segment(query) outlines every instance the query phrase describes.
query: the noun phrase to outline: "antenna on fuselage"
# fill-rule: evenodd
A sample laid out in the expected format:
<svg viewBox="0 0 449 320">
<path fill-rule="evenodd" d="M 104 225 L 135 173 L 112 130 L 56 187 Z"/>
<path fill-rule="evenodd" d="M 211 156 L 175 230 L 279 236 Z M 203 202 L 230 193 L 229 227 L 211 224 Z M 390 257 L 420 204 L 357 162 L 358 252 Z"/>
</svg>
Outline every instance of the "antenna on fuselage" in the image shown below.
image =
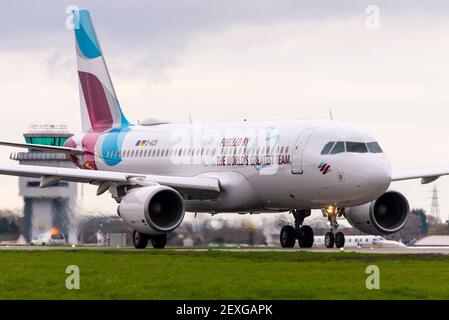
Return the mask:
<svg viewBox="0 0 449 320">
<path fill-rule="evenodd" d="M 333 121 L 334 120 L 332 111 L 333 110 L 329 109 L 329 115 L 331 120 Z"/>
</svg>

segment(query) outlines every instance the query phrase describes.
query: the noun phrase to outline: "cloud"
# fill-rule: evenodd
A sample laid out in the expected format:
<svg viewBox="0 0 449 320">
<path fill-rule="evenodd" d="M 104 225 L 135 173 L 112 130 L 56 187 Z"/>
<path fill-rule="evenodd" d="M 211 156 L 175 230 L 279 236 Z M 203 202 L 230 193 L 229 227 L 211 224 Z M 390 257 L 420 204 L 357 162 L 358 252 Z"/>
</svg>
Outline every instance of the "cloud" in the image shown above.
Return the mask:
<svg viewBox="0 0 449 320">
<path fill-rule="evenodd" d="M 136 73 L 130 70 L 140 69 L 150 83 L 169 80 L 166 69 L 180 64 L 180 57 L 193 38 L 199 35 L 219 35 L 230 29 L 251 26 L 272 26 L 277 24 L 319 22 L 357 20 L 360 28 L 364 27 L 366 16 L 365 9 L 372 1 L 349 0 L 337 1 L 320 0 L 316 1 L 280 0 L 248 0 L 244 1 L 236 0 L 222 1 L 192 0 L 114 1 L 109 0 L 65 2 L 54 0 L 44 0 L 37 2 L 20 0 L 3 3 L 0 13 L 0 51 L 35 51 L 53 49 L 49 62 L 49 69 L 69 67 L 68 59 L 63 56 L 73 57 L 73 36 L 71 31 L 65 28 L 66 15 L 65 10 L 70 3 L 91 11 L 102 46 L 107 58 L 124 61 L 118 71 L 133 77 Z M 441 12 L 448 12 L 449 4 L 445 1 L 434 1 L 423 3 L 419 1 L 383 1 L 375 1 L 381 10 L 381 20 L 384 25 L 399 23 L 401 17 L 412 14 L 417 14 L 417 18 L 404 21 L 424 26 L 441 16 Z"/>
</svg>

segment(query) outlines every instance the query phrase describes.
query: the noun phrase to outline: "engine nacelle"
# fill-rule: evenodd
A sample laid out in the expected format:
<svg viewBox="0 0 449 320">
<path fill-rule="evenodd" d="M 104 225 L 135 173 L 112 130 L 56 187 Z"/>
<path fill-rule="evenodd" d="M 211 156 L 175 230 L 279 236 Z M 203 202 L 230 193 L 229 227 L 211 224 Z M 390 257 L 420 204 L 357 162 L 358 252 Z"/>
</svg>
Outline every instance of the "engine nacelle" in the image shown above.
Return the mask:
<svg viewBox="0 0 449 320">
<path fill-rule="evenodd" d="M 181 195 L 175 190 L 169 187 L 160 185 L 135 188 L 128 191 L 121 201 L 118 212 L 122 219 L 126 223 L 134 229 L 141 233 L 152 235 L 166 233 L 171 231 L 177 228 L 183 220 L 185 213 L 184 201 Z"/>
<path fill-rule="evenodd" d="M 349 223 L 356 228 L 368 234 L 389 234 L 394 233 L 402 229 L 406 224 L 409 211 L 409 205 L 407 200 L 401 193 L 394 191 L 388 191 L 373 202 L 358 206 L 345 209 L 345 216 Z"/>
</svg>

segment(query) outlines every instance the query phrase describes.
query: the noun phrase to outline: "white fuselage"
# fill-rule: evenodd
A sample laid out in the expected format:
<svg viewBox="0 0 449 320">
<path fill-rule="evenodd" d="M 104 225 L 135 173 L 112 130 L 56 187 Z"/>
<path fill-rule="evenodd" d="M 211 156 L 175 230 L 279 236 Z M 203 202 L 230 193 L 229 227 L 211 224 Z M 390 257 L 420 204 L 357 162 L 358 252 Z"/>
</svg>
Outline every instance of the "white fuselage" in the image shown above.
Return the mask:
<svg viewBox="0 0 449 320">
<path fill-rule="evenodd" d="M 321 154 L 323 147 L 330 141 L 372 142 L 376 141 L 372 136 L 357 128 L 341 122 L 324 120 L 320 121 L 296 120 L 297 121 L 240 122 L 197 124 L 163 124 L 132 126 L 112 130 L 99 136 L 95 144 L 95 162 L 97 169 L 103 170 L 162 175 L 213 177 L 219 177 L 223 191 L 217 198 L 202 200 L 193 199 L 186 201 L 186 210 L 201 212 L 265 212 L 281 211 L 298 208 L 308 209 L 321 208 L 331 205 L 346 207 L 359 205 L 375 200 L 388 189 L 391 179 L 391 172 L 389 164 L 383 153 L 370 153 L 345 152 L 333 154 Z M 84 136 L 78 136 L 73 138 L 79 144 L 84 144 Z M 326 170 L 320 170 L 324 165 Z"/>
</svg>

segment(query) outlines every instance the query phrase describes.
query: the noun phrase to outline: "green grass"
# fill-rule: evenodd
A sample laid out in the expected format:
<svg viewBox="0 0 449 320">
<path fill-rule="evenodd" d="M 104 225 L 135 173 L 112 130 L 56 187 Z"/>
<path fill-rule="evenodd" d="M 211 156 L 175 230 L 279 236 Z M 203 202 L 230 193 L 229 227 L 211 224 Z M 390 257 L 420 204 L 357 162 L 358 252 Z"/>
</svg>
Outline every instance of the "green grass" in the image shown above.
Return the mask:
<svg viewBox="0 0 449 320">
<path fill-rule="evenodd" d="M 216 251 L 194 252 L 162 250 L 124 251 L 57 250 L 53 251 L 0 251 L 0 299 L 449 299 L 449 257 L 440 255 L 386 255 L 345 253 L 275 252 L 220 252 Z M 67 290 L 65 286 L 65 268 L 72 263 L 80 267 L 81 290 Z M 379 266 L 381 274 L 380 281 L 381 290 L 367 290 L 365 286 L 366 277 L 365 268 L 372 264 Z"/>
</svg>

